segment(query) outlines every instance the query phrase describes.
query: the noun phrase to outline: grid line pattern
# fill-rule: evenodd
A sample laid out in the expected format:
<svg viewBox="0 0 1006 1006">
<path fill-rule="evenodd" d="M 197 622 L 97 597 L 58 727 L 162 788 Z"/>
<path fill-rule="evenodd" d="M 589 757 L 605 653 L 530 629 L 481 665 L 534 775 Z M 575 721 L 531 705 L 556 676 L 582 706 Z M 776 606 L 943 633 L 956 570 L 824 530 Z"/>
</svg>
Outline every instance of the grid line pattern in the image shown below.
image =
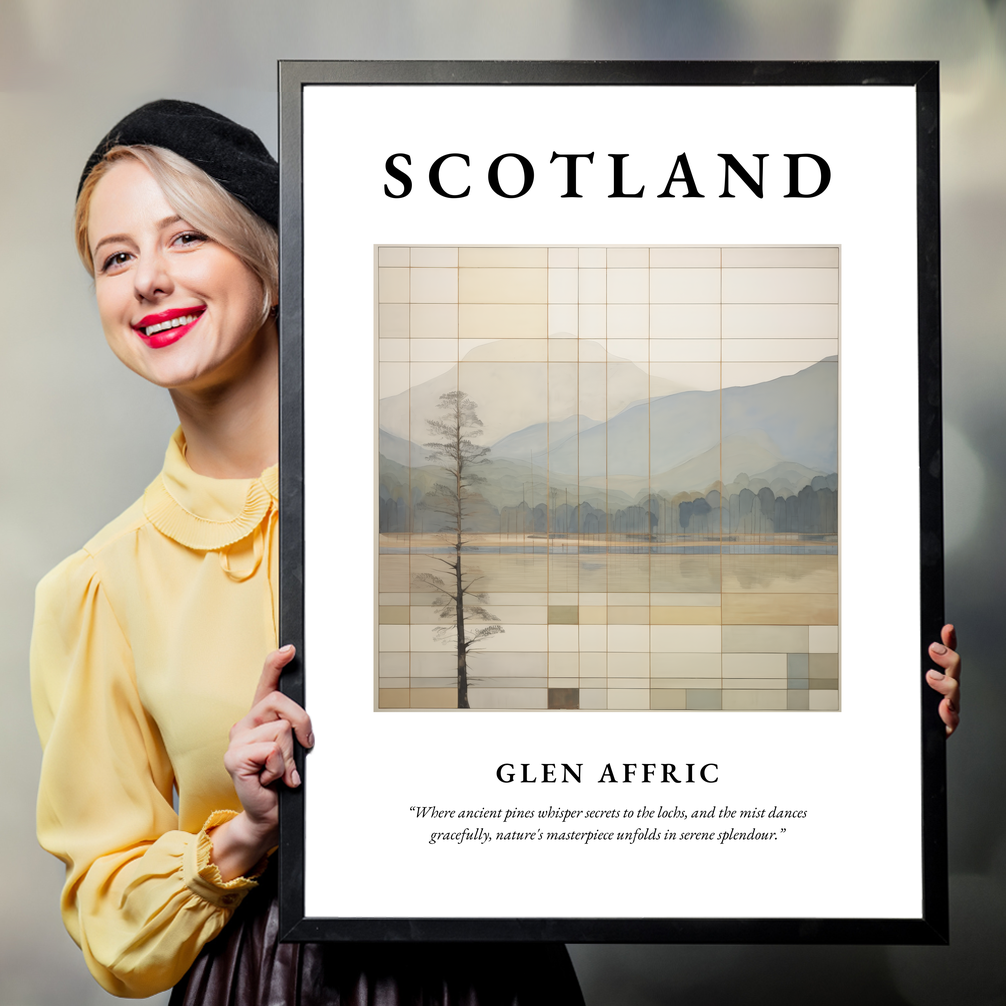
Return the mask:
<svg viewBox="0 0 1006 1006">
<path fill-rule="evenodd" d="M 477 584 L 462 596 L 467 635 L 493 627 L 464 658 L 471 708 L 562 709 L 837 709 L 839 702 L 837 381 L 839 259 L 837 247 L 645 248 L 382 247 L 378 251 L 379 468 L 378 697 L 379 708 L 453 708 L 459 698 L 457 607 L 429 579 L 451 559 Z M 443 511 L 443 465 L 429 461 L 431 428 L 450 392 L 473 402 L 482 430 L 470 443 L 490 448 L 481 476 L 457 505 L 465 544 L 455 547 Z"/>
</svg>

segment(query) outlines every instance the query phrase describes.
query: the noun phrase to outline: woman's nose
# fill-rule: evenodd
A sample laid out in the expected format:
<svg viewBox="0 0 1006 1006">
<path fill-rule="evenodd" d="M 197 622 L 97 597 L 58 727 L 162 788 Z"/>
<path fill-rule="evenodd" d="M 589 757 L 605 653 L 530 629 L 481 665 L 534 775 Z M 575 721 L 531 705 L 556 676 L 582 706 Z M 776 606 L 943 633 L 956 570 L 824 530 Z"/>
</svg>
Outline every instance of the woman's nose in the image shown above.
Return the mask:
<svg viewBox="0 0 1006 1006">
<path fill-rule="evenodd" d="M 154 301 L 173 292 L 173 282 L 170 275 L 169 265 L 165 257 L 158 249 L 139 256 L 134 273 L 134 287 L 137 299 L 141 301 Z"/>
</svg>

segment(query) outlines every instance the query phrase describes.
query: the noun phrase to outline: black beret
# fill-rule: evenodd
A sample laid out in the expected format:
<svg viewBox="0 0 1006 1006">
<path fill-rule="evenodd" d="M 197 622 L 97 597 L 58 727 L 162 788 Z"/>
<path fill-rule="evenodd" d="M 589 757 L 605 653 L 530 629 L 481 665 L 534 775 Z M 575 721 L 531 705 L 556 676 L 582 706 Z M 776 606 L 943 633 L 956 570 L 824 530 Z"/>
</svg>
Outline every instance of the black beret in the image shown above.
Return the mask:
<svg viewBox="0 0 1006 1006">
<path fill-rule="evenodd" d="M 80 179 L 78 196 L 89 173 L 113 146 L 147 145 L 167 148 L 198 166 L 252 211 L 276 228 L 279 217 L 279 171 L 277 162 L 254 132 L 199 104 L 173 99 L 161 99 L 144 105 L 127 115 L 109 131 L 89 158 Z"/>
</svg>

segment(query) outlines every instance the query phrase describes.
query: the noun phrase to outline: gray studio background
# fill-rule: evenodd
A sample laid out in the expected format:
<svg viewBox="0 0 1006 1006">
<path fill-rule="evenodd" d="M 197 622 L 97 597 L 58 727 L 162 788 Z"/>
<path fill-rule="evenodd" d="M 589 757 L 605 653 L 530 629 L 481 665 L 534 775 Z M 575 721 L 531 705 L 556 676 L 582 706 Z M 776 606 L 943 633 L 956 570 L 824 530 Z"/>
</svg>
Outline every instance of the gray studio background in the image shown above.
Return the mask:
<svg viewBox="0 0 1006 1006">
<path fill-rule="evenodd" d="M 965 721 L 948 755 L 953 945 L 949 948 L 739 947 L 573 947 L 588 1006 L 734 1003 L 989 1004 L 1006 1002 L 1006 765 L 1004 750 L 1006 692 L 1000 655 L 1006 488 L 1006 402 L 1002 393 L 1006 296 L 1006 4 L 987 0 L 505 0 L 374 0 L 370 2 L 247 0 L 0 0 L 0 244 L 3 317 L 0 327 L 0 683 L 5 714 L 0 735 L 3 826 L 0 830 L 0 1006 L 107 1003 L 62 927 L 57 906 L 62 868 L 36 847 L 32 817 L 40 752 L 30 713 L 27 662 L 33 587 L 41 575 L 136 498 L 158 470 L 174 419 L 167 396 L 124 370 L 105 347 L 87 277 L 75 258 L 70 223 L 77 176 L 93 145 L 122 114 L 148 99 L 171 96 L 201 101 L 255 128 L 275 151 L 277 58 L 443 58 L 940 59 L 942 63 L 942 174 L 948 617 L 960 628 L 966 659 Z M 844 655 L 880 674 L 867 652 Z M 871 821 L 862 821 L 862 842 L 870 842 Z"/>
</svg>

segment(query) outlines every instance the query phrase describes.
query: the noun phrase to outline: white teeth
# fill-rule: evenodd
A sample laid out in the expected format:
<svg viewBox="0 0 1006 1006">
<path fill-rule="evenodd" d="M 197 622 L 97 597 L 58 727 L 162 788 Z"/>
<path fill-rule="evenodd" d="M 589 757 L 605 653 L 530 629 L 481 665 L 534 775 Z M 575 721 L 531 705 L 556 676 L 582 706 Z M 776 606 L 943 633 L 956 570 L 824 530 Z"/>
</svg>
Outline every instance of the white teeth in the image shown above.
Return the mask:
<svg viewBox="0 0 1006 1006">
<path fill-rule="evenodd" d="M 191 314 L 172 319 L 143 329 L 145 337 L 149 337 L 162 331 L 182 326 L 190 323 L 196 320 L 199 314 Z"/>
</svg>

